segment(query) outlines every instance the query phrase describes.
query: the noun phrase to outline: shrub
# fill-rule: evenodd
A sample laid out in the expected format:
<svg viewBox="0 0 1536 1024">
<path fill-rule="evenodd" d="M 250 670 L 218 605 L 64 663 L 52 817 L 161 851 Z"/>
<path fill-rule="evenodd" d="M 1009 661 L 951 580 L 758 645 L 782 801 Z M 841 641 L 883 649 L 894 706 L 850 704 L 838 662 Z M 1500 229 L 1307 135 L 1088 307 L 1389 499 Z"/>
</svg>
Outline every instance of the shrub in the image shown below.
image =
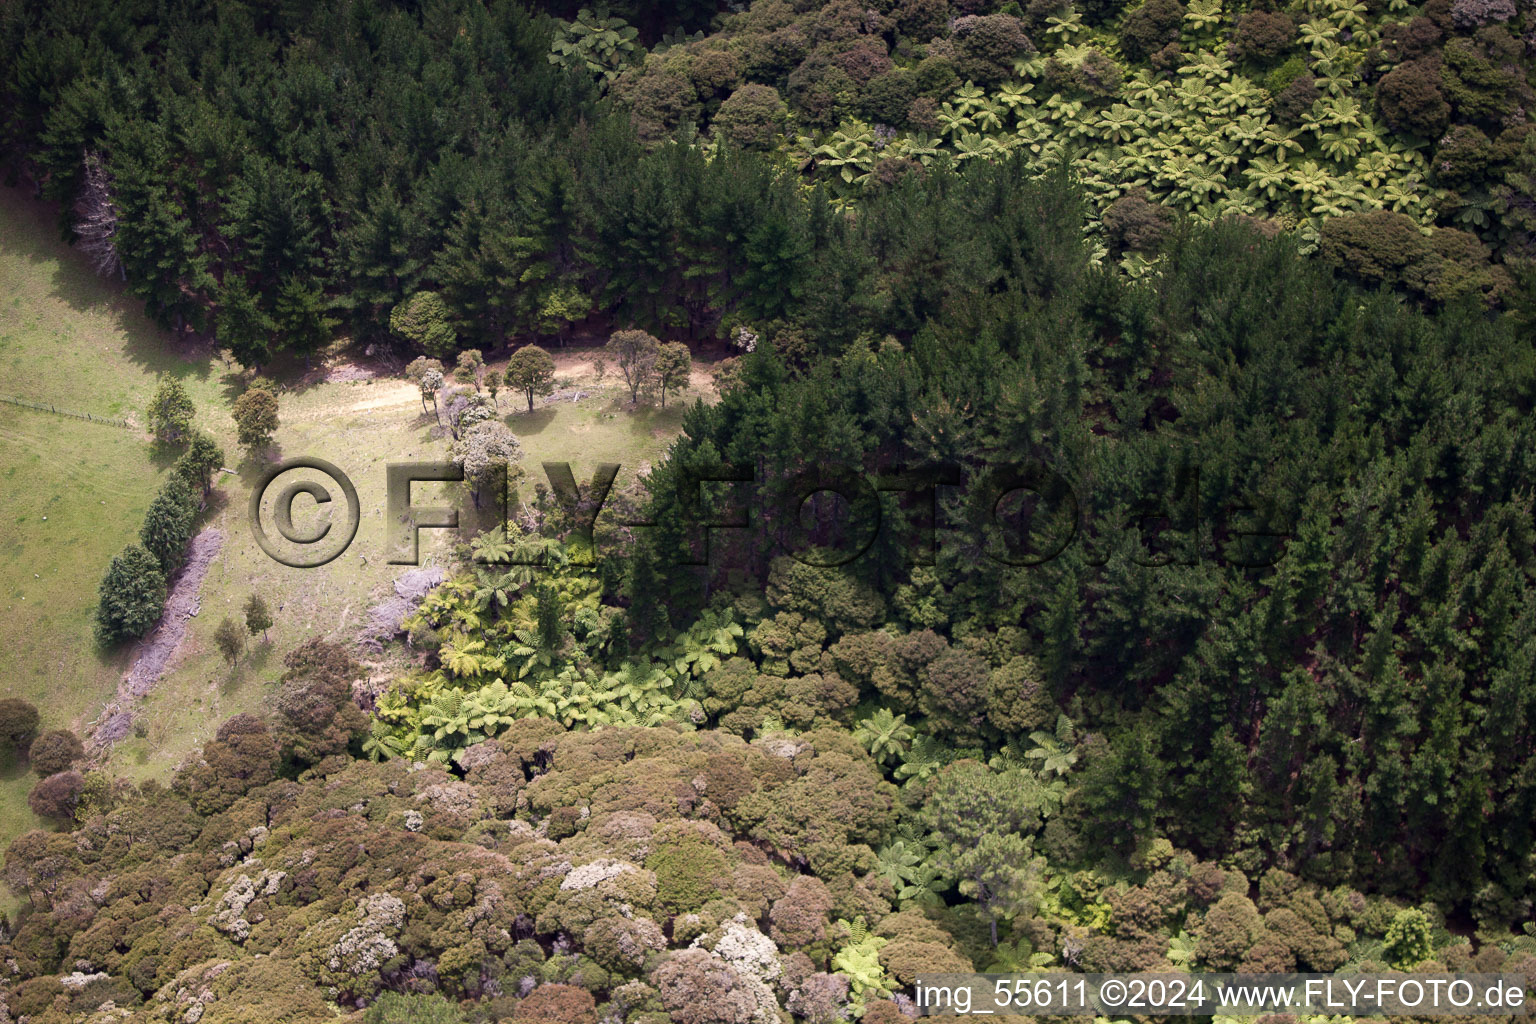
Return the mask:
<svg viewBox="0 0 1536 1024">
<path fill-rule="evenodd" d="M 749 77 L 780 81 L 804 59 L 810 48 L 810 43 L 803 29 L 796 24 L 779 28 L 764 35 L 747 37 L 743 50 L 743 70 Z"/>
<path fill-rule="evenodd" d="M 673 914 L 697 910 L 714 897 L 730 877 L 730 869 L 725 856 L 718 848 L 697 840 L 682 840 L 659 848 L 646 859 L 645 867 L 656 874 L 658 903 Z"/>
<path fill-rule="evenodd" d="M 1091 97 L 1099 99 L 1107 99 L 1118 95 L 1124 82 L 1124 72 L 1115 61 L 1097 49 L 1090 51 L 1071 72 L 1070 79 L 1072 86 Z"/>
<path fill-rule="evenodd" d="M 1510 286 L 1507 272 L 1490 264 L 1487 249 L 1472 233 L 1442 227 L 1426 237 L 1415 222 L 1403 215 L 1385 210 L 1334 218 L 1324 223 L 1320 238 L 1320 251 L 1330 262 L 1369 283 L 1400 285 L 1440 303 L 1474 291 L 1494 299 Z"/>
<path fill-rule="evenodd" d="M 1264 83 L 1266 88 L 1271 94 L 1278 95 L 1292 82 L 1307 72 L 1307 65 L 1301 56 L 1292 56 L 1266 76 Z"/>
<path fill-rule="evenodd" d="M 1125 16 L 1120 27 L 1121 50 L 1128 59 L 1134 61 L 1145 60 L 1165 46 L 1178 40 L 1181 26 L 1186 10 L 1185 5 L 1177 0 L 1147 0 L 1143 5 Z"/>
<path fill-rule="evenodd" d="M 1024 656 L 1017 656 L 989 674 L 986 702 L 988 719 L 993 727 L 1005 735 L 1023 735 L 1052 723 L 1058 714 L 1055 703 L 1034 660 Z"/>
<path fill-rule="evenodd" d="M 1303 73 L 1296 77 L 1277 94 L 1273 105 L 1276 118 L 1284 123 L 1291 124 L 1298 123 L 1322 94 L 1315 84 L 1315 77 L 1310 73 Z"/>
<path fill-rule="evenodd" d="M 788 117 L 788 109 L 775 89 L 767 85 L 747 84 L 735 90 L 721 106 L 714 119 L 714 128 L 737 145 L 748 149 L 767 150 L 773 148 Z"/>
<path fill-rule="evenodd" d="M 1530 91 L 1516 62 L 1520 49 L 1504 28 L 1497 25 L 1478 30 L 1476 40 L 1461 38 L 1451 39 L 1442 51 L 1441 83 L 1446 98 L 1454 109 L 1458 120 L 1500 121 L 1530 99 Z"/>
<path fill-rule="evenodd" d="M 960 17 L 954 24 L 952 39 L 956 56 L 956 69 L 962 77 L 984 83 L 996 82 L 1012 76 L 1014 60 L 1035 49 L 1025 32 L 1022 22 L 1018 18 L 1005 14 Z"/>
<path fill-rule="evenodd" d="M 675 952 L 651 971 L 650 980 L 657 990 L 663 1005 L 676 1024 L 746 1024 L 758 1020 L 772 1020 L 777 1007 L 771 991 L 763 984 L 740 973 L 724 960 L 702 949 L 691 948 Z"/>
<path fill-rule="evenodd" d="M 1391 283 L 1403 280 L 1411 269 L 1426 260 L 1428 244 L 1416 223 L 1408 216 L 1388 211 L 1375 211 L 1332 219 L 1324 224 L 1320 239 L 1320 249 L 1325 258 L 1336 265 L 1349 270 L 1370 284 Z"/>
<path fill-rule="evenodd" d="M 814 51 L 788 77 L 786 84 L 790 101 L 806 122 L 821 127 L 832 128 L 857 101 L 858 89 L 852 78 L 826 52 Z"/>
<path fill-rule="evenodd" d="M 1097 26 L 1111 20 L 1119 14 L 1126 6 L 1127 0 L 1078 0 L 1076 5 L 1081 12 L 1084 22 L 1093 26 Z"/>
<path fill-rule="evenodd" d="M 649 918 L 612 916 L 600 918 L 587 928 L 582 937 L 584 951 L 606 969 L 617 974 L 633 974 L 643 967 L 648 955 L 666 948 L 666 939 L 659 926 Z"/>
<path fill-rule="evenodd" d="M 1505 22 L 1516 16 L 1517 10 L 1514 0 L 1453 0 L 1451 11 L 1452 22 L 1457 29 L 1467 30 L 1479 27 L 1492 22 Z"/>
<path fill-rule="evenodd" d="M 276 701 L 275 737 L 281 757 L 293 768 L 316 763 L 327 756 L 344 752 L 352 741 L 367 729 L 368 718 L 353 700 L 351 683 L 365 673 L 342 646 L 316 637 L 308 640 L 285 656 L 286 671 Z"/>
<path fill-rule="evenodd" d="M 921 674 L 922 686 L 919 695 L 919 709 L 930 718 L 929 727 L 936 731 L 967 739 L 977 739 L 981 727 L 985 724 L 989 667 L 980 655 L 965 646 L 951 646 L 932 660 Z"/>
<path fill-rule="evenodd" d="M 794 879 L 785 895 L 773 903 L 770 915 L 771 928 L 769 936 L 785 950 L 801 950 L 813 948 L 826 940 L 827 915 L 833 905 L 833 900 L 823 880 L 813 876 L 801 875 Z"/>
<path fill-rule="evenodd" d="M 1244 16 L 1239 22 L 1232 45 L 1235 55 L 1244 59 L 1262 62 L 1272 60 L 1291 47 L 1296 35 L 1295 23 L 1285 14 L 1259 10 L 1255 10 Z"/>
<path fill-rule="evenodd" d="M 1450 107 L 1442 90 L 1441 76 L 1435 64 L 1427 60 L 1404 63 L 1382 78 L 1377 87 L 1377 101 L 1383 117 L 1392 128 L 1435 138 L 1445 129 L 1450 117 Z"/>
<path fill-rule="evenodd" d="M 904 985 L 913 985 L 918 976 L 924 974 L 969 972 L 973 966 L 964 957 L 947 946 L 938 942 L 903 936 L 889 942 L 881 948 L 878 957 L 880 964 Z"/>
<path fill-rule="evenodd" d="M 531 1019 L 558 1022 L 562 1024 L 597 1024 L 596 1004 L 591 993 L 582 988 L 565 984 L 545 984 L 538 987 L 518 1004 L 513 1016 L 514 1021 Z"/>
<path fill-rule="evenodd" d="M 733 52 L 723 49 L 711 49 L 694 55 L 688 67 L 688 74 L 700 96 L 729 92 L 740 80 L 740 61 Z"/>
<path fill-rule="evenodd" d="M 1199 925 L 1197 951 L 1201 960 L 1212 969 L 1222 971 L 1235 969 L 1259 940 L 1262 934 L 1262 922 L 1255 906 L 1247 897 L 1234 893 L 1227 893 L 1209 910 Z"/>
<path fill-rule="evenodd" d="M 915 42 L 925 42 L 944 32 L 949 14 L 947 0 L 898 0 L 894 13 L 897 26 L 902 34 Z"/>
<path fill-rule="evenodd" d="M 1382 30 L 1382 48 L 1384 55 L 1399 62 L 1418 59 L 1438 52 L 1443 35 L 1441 28 L 1427 17 L 1417 16 L 1404 23 L 1385 25 Z"/>
<path fill-rule="evenodd" d="M 275 779 L 278 756 L 277 747 L 263 721 L 249 714 L 240 714 L 226 721 L 217 731 L 215 740 L 205 745 L 199 760 L 178 774 L 174 783 L 175 789 L 184 795 L 199 813 L 210 814 L 224 810 L 247 792 Z"/>
<path fill-rule="evenodd" d="M 1396 914 L 1386 932 L 1384 939 L 1383 954 L 1394 969 L 1408 970 L 1433 956 L 1432 930 L 1431 925 L 1423 911 L 1416 908 L 1405 908 Z"/>
<path fill-rule="evenodd" d="M 1129 251 L 1151 253 L 1159 249 L 1172 224 L 1170 212 L 1159 204 L 1149 200 L 1140 189 L 1119 198 L 1106 209 L 1101 220 L 1112 252 L 1118 254 Z"/>
<path fill-rule="evenodd" d="M 37 816 L 58 821 L 66 821 L 72 817 L 85 786 L 84 776 L 78 771 L 68 770 L 47 777 L 38 782 L 29 795 L 28 806 Z"/>
<path fill-rule="evenodd" d="M 1458 189 L 1483 181 L 1494 156 L 1492 142 L 1484 132 L 1472 125 L 1456 124 L 1437 143 L 1431 163 L 1437 182 L 1447 188 Z"/>
<path fill-rule="evenodd" d="M 953 61 L 943 55 L 933 54 L 920 61 L 914 70 L 914 81 L 920 96 L 930 98 L 936 102 L 948 98 L 961 83 L 960 78 Z"/>
<path fill-rule="evenodd" d="M 362 1016 L 362 1024 L 463 1024 L 465 1018 L 458 1005 L 441 995 L 406 994 L 384 991 Z"/>
<path fill-rule="evenodd" d="M 843 69 L 862 91 L 872 79 L 891 70 L 893 65 L 882 43 L 867 38 L 833 55 L 832 59 L 837 66 Z"/>
<path fill-rule="evenodd" d="M 72 767 L 84 754 L 83 742 L 70 730 L 54 730 L 42 735 L 32 742 L 28 755 L 32 771 L 40 777 L 55 775 Z"/>
<path fill-rule="evenodd" d="M 0 744 L 7 745 L 12 751 L 24 749 L 36 733 L 40 720 L 39 714 L 35 706 L 26 701 L 15 698 L 0 699 Z"/>
<path fill-rule="evenodd" d="M 908 68 L 895 68 L 872 79 L 862 92 L 860 103 L 861 112 L 869 121 L 895 126 L 903 125 L 907 119 L 907 113 L 918 93 L 917 77 L 914 71 Z"/>
</svg>

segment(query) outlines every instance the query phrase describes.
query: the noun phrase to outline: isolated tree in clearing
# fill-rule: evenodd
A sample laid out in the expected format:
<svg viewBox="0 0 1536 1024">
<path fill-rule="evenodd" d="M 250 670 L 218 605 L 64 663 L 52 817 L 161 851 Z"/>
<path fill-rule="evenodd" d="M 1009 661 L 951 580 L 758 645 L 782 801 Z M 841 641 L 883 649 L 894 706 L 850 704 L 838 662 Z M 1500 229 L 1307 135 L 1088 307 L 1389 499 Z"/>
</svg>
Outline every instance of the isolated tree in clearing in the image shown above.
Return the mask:
<svg viewBox="0 0 1536 1024">
<path fill-rule="evenodd" d="M 555 366 L 551 356 L 542 346 L 528 345 L 521 348 L 511 356 L 505 376 L 506 382 L 509 387 L 522 393 L 526 397 L 528 411 L 533 411 L 534 397 L 550 394 L 554 389 Z"/>
<path fill-rule="evenodd" d="M 253 451 L 265 448 L 270 445 L 273 435 L 279 425 L 279 409 L 276 397 L 267 389 L 253 388 L 241 395 L 234 404 L 233 417 L 237 426 L 239 444 Z"/>
<path fill-rule="evenodd" d="M 163 378 L 147 410 L 149 427 L 156 440 L 166 444 L 180 441 L 190 432 L 195 408 L 183 385 L 177 378 Z"/>
<path fill-rule="evenodd" d="M 422 396 L 431 398 L 434 415 L 441 421 L 441 412 L 439 408 L 437 396 L 445 387 L 445 378 L 441 370 L 433 368 L 426 371 L 420 381 L 419 386 Z"/>
<path fill-rule="evenodd" d="M 472 387 L 478 392 L 481 388 L 487 371 L 482 352 L 478 349 L 467 349 L 459 353 L 454 373 L 455 380 L 461 384 Z"/>
<path fill-rule="evenodd" d="M 404 370 L 405 377 L 419 387 L 423 411 L 427 412 L 427 403 L 429 399 L 435 404 L 437 391 L 443 386 L 443 366 L 439 360 L 424 355 L 411 361 Z M 429 386 L 429 376 L 432 372 L 437 375 L 432 380 L 432 386 Z"/>
<path fill-rule="evenodd" d="M 220 623 L 214 634 L 214 641 L 221 654 L 231 665 L 236 662 L 245 645 L 245 637 L 244 633 L 233 619 L 226 616 Z"/>
<path fill-rule="evenodd" d="M 691 354 L 687 346 L 680 342 L 670 342 L 660 346 L 655 366 L 656 381 L 660 391 L 661 404 L 664 408 L 668 390 L 686 390 L 689 384 L 692 365 Z"/>
<path fill-rule="evenodd" d="M 617 365 L 630 392 L 632 402 L 638 401 L 640 389 L 652 378 L 660 353 L 661 347 L 659 340 L 646 331 L 629 329 L 613 332 L 606 346 L 607 352 Z"/>
<path fill-rule="evenodd" d="M 264 642 L 267 638 L 266 632 L 274 623 L 273 617 L 267 604 L 261 596 L 253 593 L 248 597 L 243 610 L 247 629 L 252 636 L 261 632 Z"/>
</svg>

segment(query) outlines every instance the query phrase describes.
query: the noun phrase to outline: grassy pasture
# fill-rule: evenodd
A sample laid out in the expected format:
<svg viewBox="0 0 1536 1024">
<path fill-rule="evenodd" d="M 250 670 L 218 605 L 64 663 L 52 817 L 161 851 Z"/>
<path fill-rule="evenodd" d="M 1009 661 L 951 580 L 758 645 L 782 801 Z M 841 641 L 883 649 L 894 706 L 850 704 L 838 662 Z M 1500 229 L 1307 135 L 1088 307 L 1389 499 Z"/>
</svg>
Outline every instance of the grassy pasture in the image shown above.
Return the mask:
<svg viewBox="0 0 1536 1024">
<path fill-rule="evenodd" d="M 15 190 L 0 189 L 0 393 L 144 424 L 144 411 L 162 373 L 180 376 L 197 406 L 197 425 L 221 442 L 228 458 L 203 524 L 220 527 L 226 538 L 201 587 L 201 606 L 172 665 L 137 711 L 142 730 L 115 747 L 108 768 L 131 779 L 162 777 L 231 715 L 254 709 L 282 673 L 282 654 L 312 634 L 350 640 L 405 567 L 388 564 L 384 544 L 385 462 L 445 457 L 449 443 L 410 385 L 393 378 L 328 381 L 324 367 L 306 375 L 300 366 L 273 371 L 285 387 L 275 447 L 255 458 L 237 447 L 230 407 L 244 385 L 238 366 L 209 353 L 179 353 L 115 282 L 102 281 L 58 236 L 53 213 Z M 132 661 L 132 650 L 100 651 L 90 637 L 99 579 L 113 554 L 137 537 L 144 511 L 177 453 L 155 453 L 145 433 L 0 404 L 0 695 L 31 699 L 43 713 L 43 728 L 83 728 L 95 718 Z M 501 395 L 502 417 L 523 442 L 526 468 L 542 480 L 541 461 L 568 461 L 584 485 L 597 462 L 621 463 L 620 486 L 661 455 L 680 425 L 684 403 L 628 411 L 615 381 L 596 379 L 591 350 L 555 352 L 564 392 L 585 391 L 585 398 L 541 403 L 529 414 L 515 395 Z M 251 488 L 268 462 L 296 455 L 316 455 L 344 469 L 358 490 L 362 523 L 346 552 L 321 568 L 292 569 L 267 558 L 253 538 L 247 510 Z M 216 652 L 211 636 L 224 615 L 235 616 L 252 591 L 263 595 L 277 619 L 267 642 L 256 641 L 232 668 Z M 21 765 L 0 766 L 0 845 L 38 822 L 25 806 L 32 779 Z M 442 560 L 449 543 L 446 531 L 424 531 L 421 561 Z M 416 504 L 448 503 L 452 484 L 415 485 Z M 295 505 L 296 522 L 330 513 L 301 498 Z M 705 374 L 696 372 L 696 394 L 708 392 Z"/>
</svg>

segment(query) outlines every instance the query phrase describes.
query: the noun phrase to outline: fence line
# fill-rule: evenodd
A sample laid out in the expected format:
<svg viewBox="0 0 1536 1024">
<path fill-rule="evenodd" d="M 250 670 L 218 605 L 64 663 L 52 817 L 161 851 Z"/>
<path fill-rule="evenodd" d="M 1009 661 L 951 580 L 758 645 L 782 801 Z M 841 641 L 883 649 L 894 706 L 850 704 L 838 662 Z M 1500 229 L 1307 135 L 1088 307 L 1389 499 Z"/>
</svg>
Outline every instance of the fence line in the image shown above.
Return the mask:
<svg viewBox="0 0 1536 1024">
<path fill-rule="evenodd" d="M 61 409 L 49 403 L 39 403 L 0 394 L 0 402 L 40 411 L 125 429 L 136 429 L 133 424 L 125 420 L 99 416 L 88 413 L 82 413 L 66 409 Z"/>
</svg>

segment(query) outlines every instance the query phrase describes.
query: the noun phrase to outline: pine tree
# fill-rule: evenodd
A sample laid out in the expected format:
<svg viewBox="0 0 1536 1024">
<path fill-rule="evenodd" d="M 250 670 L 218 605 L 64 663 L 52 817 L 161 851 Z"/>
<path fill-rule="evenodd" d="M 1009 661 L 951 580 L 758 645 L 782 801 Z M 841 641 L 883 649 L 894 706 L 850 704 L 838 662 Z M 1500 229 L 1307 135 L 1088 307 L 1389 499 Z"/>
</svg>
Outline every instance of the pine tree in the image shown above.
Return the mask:
<svg viewBox="0 0 1536 1024">
<path fill-rule="evenodd" d="M 261 307 L 259 299 L 242 277 L 236 274 L 228 274 L 217 298 L 218 311 L 215 318 L 218 339 L 242 366 L 257 369 L 271 360 L 273 354 L 277 328 L 275 321 Z"/>
<path fill-rule="evenodd" d="M 173 470 L 191 485 L 199 488 L 204 497 L 211 491 L 214 471 L 222 466 L 225 457 L 222 448 L 209 436 L 201 432 L 194 431 L 188 443 L 187 449 L 173 466 Z"/>
<path fill-rule="evenodd" d="M 305 357 L 306 367 L 310 365 L 311 356 L 329 343 L 338 321 L 329 315 L 330 302 L 320 289 L 306 285 L 299 277 L 291 276 L 284 279 L 279 287 L 272 314 L 273 323 L 287 350 L 301 354 Z"/>
<path fill-rule="evenodd" d="M 193 533 L 198 507 L 198 501 L 189 483 L 179 476 L 172 475 L 166 482 L 148 508 L 140 534 L 140 541 L 144 549 L 156 558 L 163 573 L 169 576 L 181 563 Z"/>
<path fill-rule="evenodd" d="M 179 379 L 172 377 L 163 377 L 148 407 L 147 416 L 150 430 L 158 442 L 173 443 L 183 440 L 190 432 L 195 409 L 189 395 Z"/>
<path fill-rule="evenodd" d="M 101 584 L 96 626 L 98 639 L 105 645 L 114 644 L 123 639 L 140 637 L 152 627 L 161 615 L 166 593 L 165 575 L 155 557 L 138 545 L 130 545 L 114 558 Z"/>
</svg>

